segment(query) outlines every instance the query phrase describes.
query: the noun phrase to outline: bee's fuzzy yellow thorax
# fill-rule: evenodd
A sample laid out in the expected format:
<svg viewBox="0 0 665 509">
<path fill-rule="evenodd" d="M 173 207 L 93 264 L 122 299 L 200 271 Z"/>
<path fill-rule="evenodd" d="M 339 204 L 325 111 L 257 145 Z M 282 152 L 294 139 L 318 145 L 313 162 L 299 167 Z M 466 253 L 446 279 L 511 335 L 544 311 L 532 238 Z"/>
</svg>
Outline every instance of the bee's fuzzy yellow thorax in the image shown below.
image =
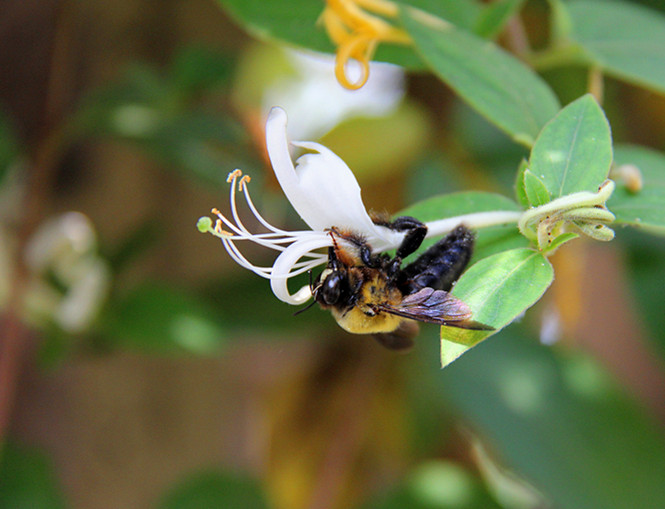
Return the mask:
<svg viewBox="0 0 665 509">
<path fill-rule="evenodd" d="M 357 301 L 352 308 L 342 310 L 335 308 L 331 310 L 334 317 L 340 326 L 349 332 L 359 334 L 366 334 L 391 332 L 398 328 L 404 319 L 393 314 L 375 311 L 376 306 L 382 304 L 395 305 L 402 299 L 399 290 L 387 284 L 385 276 L 377 272 L 363 284 Z"/>
</svg>

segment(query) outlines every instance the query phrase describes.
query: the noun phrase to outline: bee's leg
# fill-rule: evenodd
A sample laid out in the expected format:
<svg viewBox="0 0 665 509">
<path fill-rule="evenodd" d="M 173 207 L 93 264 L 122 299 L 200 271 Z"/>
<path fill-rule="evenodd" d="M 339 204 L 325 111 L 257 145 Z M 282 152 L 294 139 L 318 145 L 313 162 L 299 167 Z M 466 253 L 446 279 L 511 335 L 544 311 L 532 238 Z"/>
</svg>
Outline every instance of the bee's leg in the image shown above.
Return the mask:
<svg viewBox="0 0 665 509">
<path fill-rule="evenodd" d="M 419 220 L 409 216 L 401 216 L 390 222 L 386 222 L 378 220 L 374 220 L 375 224 L 381 225 L 400 232 L 405 231 L 406 233 L 402 242 L 398 248 L 396 254 L 398 258 L 403 259 L 417 250 L 423 242 L 427 233 L 427 226 Z"/>
<path fill-rule="evenodd" d="M 365 242 L 363 238 L 357 235 L 344 233 L 336 228 L 331 228 L 331 236 L 335 245 L 335 249 L 339 249 L 332 234 L 336 235 L 336 236 L 349 242 L 358 248 L 358 254 L 363 264 L 369 267 L 378 268 L 382 265 L 381 257 L 373 255 L 371 248 L 367 242 Z"/>
</svg>

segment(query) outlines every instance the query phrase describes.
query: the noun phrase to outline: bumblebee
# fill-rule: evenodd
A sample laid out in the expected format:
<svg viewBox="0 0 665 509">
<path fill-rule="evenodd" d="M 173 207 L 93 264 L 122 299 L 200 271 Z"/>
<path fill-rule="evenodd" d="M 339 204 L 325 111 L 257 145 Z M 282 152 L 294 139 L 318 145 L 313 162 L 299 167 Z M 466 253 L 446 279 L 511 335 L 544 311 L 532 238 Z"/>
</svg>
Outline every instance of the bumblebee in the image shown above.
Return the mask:
<svg viewBox="0 0 665 509">
<path fill-rule="evenodd" d="M 417 321 L 475 330 L 494 330 L 487 325 L 471 320 L 472 312 L 464 302 L 448 293 L 467 265 L 472 255 L 475 238 L 473 232 L 461 225 L 444 238 L 429 248 L 413 262 L 402 269 L 402 260 L 417 250 L 427 234 L 427 226 L 414 218 L 404 216 L 391 222 L 375 220 L 375 223 L 406 233 L 394 257 L 384 254 L 373 254 L 371 246 L 359 235 L 334 228 L 329 231 L 334 244 L 329 249 L 327 266 L 311 284 L 314 301 L 324 309 L 329 309 L 340 326 L 349 332 L 357 334 L 371 334 L 384 346 L 393 350 L 405 350 L 410 348 L 418 331 Z"/>
</svg>

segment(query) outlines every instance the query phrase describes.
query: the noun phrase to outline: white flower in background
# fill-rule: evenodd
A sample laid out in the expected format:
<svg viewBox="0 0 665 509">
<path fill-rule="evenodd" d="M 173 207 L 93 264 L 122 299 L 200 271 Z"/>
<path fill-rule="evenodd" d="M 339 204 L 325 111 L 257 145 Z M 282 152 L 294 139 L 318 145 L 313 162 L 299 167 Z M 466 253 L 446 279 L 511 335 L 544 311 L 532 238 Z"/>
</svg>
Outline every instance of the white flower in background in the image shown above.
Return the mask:
<svg viewBox="0 0 665 509">
<path fill-rule="evenodd" d="M 289 149 L 286 133 L 287 118 L 284 109 L 272 108 L 266 124 L 266 145 L 273 169 L 282 189 L 292 206 L 311 230 L 299 231 L 286 231 L 269 224 L 260 214 L 252 202 L 248 187 L 250 179 L 237 170 L 229 174 L 230 190 L 231 220 L 216 209 L 212 210 L 219 218 L 213 229 L 209 218 L 199 219 L 198 228 L 219 237 L 230 255 L 238 264 L 271 281 L 271 287 L 275 295 L 284 302 L 295 305 L 302 304 L 312 296 L 307 285 L 294 294 L 290 293 L 287 284 L 289 278 L 311 270 L 327 262 L 327 255 L 320 250 L 332 245 L 329 229 L 335 227 L 362 235 L 376 253 L 395 248 L 401 243 L 404 234 L 373 223 L 362 201 L 360 188 L 352 172 L 340 158 L 324 146 L 311 142 L 292 142 L 291 145 L 312 151 L 299 157 L 294 165 Z M 473 219 L 473 225 L 482 225 L 484 220 L 490 224 L 515 223 L 520 214 L 512 211 L 471 214 L 428 223 L 428 236 L 442 235 L 461 223 Z M 246 240 L 280 252 L 271 268 L 258 266 L 246 259 L 236 244 Z M 267 232 L 254 234 L 246 228 L 238 213 L 236 199 L 237 190 L 244 194 L 248 207 Z"/>
<path fill-rule="evenodd" d="M 334 57 L 322 54 L 287 50 L 287 55 L 296 73 L 284 76 L 266 90 L 263 97 L 263 111 L 268 111 L 272 105 L 279 104 L 290 113 L 291 120 L 288 127 L 289 135 L 294 139 L 317 139 L 343 121 L 353 117 L 376 117 L 388 115 L 398 107 L 405 95 L 405 82 L 404 71 L 399 66 L 374 62 L 370 63 L 371 75 L 364 87 L 360 90 L 353 91 L 344 88 L 337 82 L 334 72 Z M 349 66 L 349 73 L 362 71 Z"/>
<path fill-rule="evenodd" d="M 93 225 L 85 215 L 77 212 L 67 212 L 44 223 L 31 238 L 27 246 L 25 256 L 26 264 L 33 275 L 27 298 L 29 312 L 34 316 L 51 318 L 65 331 L 74 333 L 84 331 L 95 317 L 108 293 L 110 282 L 110 271 L 105 262 L 96 253 L 96 238 Z M 57 288 L 50 279 L 55 279 L 58 283 Z"/>
</svg>

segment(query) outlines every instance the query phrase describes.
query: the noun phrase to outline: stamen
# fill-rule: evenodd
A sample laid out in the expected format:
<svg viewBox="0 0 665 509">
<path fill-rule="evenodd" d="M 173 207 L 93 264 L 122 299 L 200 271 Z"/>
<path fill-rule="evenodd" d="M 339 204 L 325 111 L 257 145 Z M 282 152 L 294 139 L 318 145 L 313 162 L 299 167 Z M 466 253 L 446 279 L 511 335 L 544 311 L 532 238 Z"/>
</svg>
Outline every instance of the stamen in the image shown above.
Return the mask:
<svg viewBox="0 0 665 509">
<path fill-rule="evenodd" d="M 231 210 L 232 216 L 236 224 L 237 228 L 244 234 L 251 237 L 252 235 L 247 229 L 242 222 L 237 211 L 236 202 L 236 179 L 242 175 L 239 169 L 234 171 L 237 173 L 233 180 L 231 184 L 230 191 L 230 198 Z"/>
<path fill-rule="evenodd" d="M 250 196 L 248 187 L 245 184 L 243 191 L 248 205 L 251 211 L 260 223 L 269 230 L 277 234 L 282 234 L 286 235 L 288 232 L 275 227 L 266 221 L 258 211 L 254 205 L 252 200 Z"/>
<path fill-rule="evenodd" d="M 369 78 L 369 63 L 379 41 L 367 35 L 357 35 L 349 38 L 346 43 L 339 45 L 335 65 L 335 75 L 339 83 L 346 88 L 352 90 L 356 90 L 362 88 Z M 361 68 L 361 74 L 359 79 L 353 83 L 348 79 L 346 71 L 347 63 L 352 59 L 356 60 L 359 64 Z"/>
<path fill-rule="evenodd" d="M 244 192 L 247 184 L 251 181 L 251 177 L 248 175 L 244 175 L 239 181 L 239 189 Z"/>
<path fill-rule="evenodd" d="M 227 183 L 231 183 L 234 179 L 239 178 L 242 176 L 242 171 L 238 169 L 235 169 L 235 170 L 229 173 L 227 177 Z"/>
<path fill-rule="evenodd" d="M 367 82 L 369 75 L 369 64 L 380 41 L 398 44 L 411 44 L 411 39 L 405 31 L 394 26 L 377 16 L 364 11 L 362 7 L 373 13 L 392 18 L 396 17 L 398 13 L 398 6 L 386 0 L 327 0 L 327 5 L 323 12 L 321 19 L 330 38 L 337 47 L 335 70 L 336 79 L 347 89 L 359 89 Z M 361 78 L 353 84 L 348 78 L 346 71 L 347 62 L 351 59 L 357 60 L 361 67 Z"/>
<path fill-rule="evenodd" d="M 273 267 L 263 267 L 252 264 L 239 250 L 233 241 L 226 238 L 222 238 L 222 243 L 232 259 L 241 266 L 266 279 L 273 279 L 273 277 L 277 277 L 281 278 L 286 277 L 287 279 L 301 274 L 310 270 L 322 264 L 327 260 L 327 256 L 317 253 L 306 253 L 302 256 L 312 257 L 316 255 L 314 259 L 294 263 L 287 275 L 281 274 L 277 276 L 273 276 Z"/>
</svg>

